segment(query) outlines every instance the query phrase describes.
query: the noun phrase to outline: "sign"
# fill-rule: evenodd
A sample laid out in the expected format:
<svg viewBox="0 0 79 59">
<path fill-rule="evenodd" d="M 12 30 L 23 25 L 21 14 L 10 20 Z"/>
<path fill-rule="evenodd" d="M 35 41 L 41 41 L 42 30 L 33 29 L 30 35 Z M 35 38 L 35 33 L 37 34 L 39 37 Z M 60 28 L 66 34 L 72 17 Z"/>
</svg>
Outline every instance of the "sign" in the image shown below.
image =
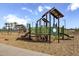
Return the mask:
<svg viewBox="0 0 79 59">
<path fill-rule="evenodd" d="M 54 24 L 54 26 L 50 29 L 52 30 L 52 34 L 55 36 L 58 35 L 58 30 L 56 24 Z"/>
</svg>

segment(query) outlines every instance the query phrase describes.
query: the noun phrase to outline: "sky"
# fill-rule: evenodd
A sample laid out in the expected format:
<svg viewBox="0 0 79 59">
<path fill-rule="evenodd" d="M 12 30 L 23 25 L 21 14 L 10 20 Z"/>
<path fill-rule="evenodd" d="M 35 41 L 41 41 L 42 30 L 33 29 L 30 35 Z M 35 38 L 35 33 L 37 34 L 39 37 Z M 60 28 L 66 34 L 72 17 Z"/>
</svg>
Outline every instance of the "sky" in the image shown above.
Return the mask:
<svg viewBox="0 0 79 59">
<path fill-rule="evenodd" d="M 28 22 L 29 23 L 33 26 L 35 26 L 36 21 L 41 18 L 42 15 L 47 11 L 54 7 L 60 11 L 64 16 L 60 21 L 60 26 L 65 25 L 66 28 L 79 28 L 79 4 L 78 3 L 74 4 L 76 3 L 69 4 L 71 3 L 0 3 L 0 27 L 1 29 L 4 25 L 4 23 L 9 22 L 9 23 L 16 22 L 19 24 L 24 24 L 25 26 Z M 67 24 L 64 24 L 64 20 L 66 23 Z"/>
</svg>

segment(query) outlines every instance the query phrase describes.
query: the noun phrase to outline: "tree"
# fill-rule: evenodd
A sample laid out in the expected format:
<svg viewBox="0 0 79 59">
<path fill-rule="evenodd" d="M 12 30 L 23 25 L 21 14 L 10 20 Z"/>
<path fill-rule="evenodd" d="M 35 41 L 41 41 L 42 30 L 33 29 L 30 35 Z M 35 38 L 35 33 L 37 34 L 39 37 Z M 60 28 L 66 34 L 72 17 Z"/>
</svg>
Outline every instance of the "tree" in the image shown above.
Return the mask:
<svg viewBox="0 0 79 59">
<path fill-rule="evenodd" d="M 14 22 L 14 26 L 13 29 L 16 30 L 17 28 L 16 29 L 17 22 Z"/>
<path fill-rule="evenodd" d="M 8 29 L 7 26 L 8 28 L 8 23 L 5 23 L 5 28 Z"/>
<path fill-rule="evenodd" d="M 26 32 L 26 27 L 24 25 L 20 24 L 21 25 L 17 25 L 15 26 L 16 30 L 18 30 L 20 32 Z"/>
</svg>

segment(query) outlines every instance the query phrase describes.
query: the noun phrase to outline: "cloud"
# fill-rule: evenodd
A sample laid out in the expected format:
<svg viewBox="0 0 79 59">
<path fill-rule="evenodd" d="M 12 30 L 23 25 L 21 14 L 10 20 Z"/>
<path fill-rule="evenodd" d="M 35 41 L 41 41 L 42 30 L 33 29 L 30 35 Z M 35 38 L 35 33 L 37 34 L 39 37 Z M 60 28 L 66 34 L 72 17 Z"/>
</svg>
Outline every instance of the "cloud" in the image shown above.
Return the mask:
<svg viewBox="0 0 79 59">
<path fill-rule="evenodd" d="M 74 11 L 78 9 L 79 7 L 79 3 L 73 3 L 69 5 L 67 9 L 71 11 Z"/>
<path fill-rule="evenodd" d="M 24 7 L 20 9 L 25 10 L 27 9 Z"/>
<path fill-rule="evenodd" d="M 32 13 L 33 11 L 32 10 L 25 7 L 20 8 L 23 10 L 25 10 Z"/>
<path fill-rule="evenodd" d="M 38 11 L 41 12 L 43 11 L 43 6 L 38 6 Z"/>
<path fill-rule="evenodd" d="M 52 8 L 49 6 L 38 6 L 38 11 L 41 12 L 45 10 L 48 10 Z"/>
<path fill-rule="evenodd" d="M 29 19 L 25 18 L 21 18 L 11 14 L 8 15 L 3 17 L 6 22 L 10 23 L 17 22 L 19 24 L 27 25 L 25 24 L 27 24 L 27 20 Z"/>
<path fill-rule="evenodd" d="M 44 8 L 48 10 L 52 8 L 49 6 L 44 6 Z"/>
</svg>

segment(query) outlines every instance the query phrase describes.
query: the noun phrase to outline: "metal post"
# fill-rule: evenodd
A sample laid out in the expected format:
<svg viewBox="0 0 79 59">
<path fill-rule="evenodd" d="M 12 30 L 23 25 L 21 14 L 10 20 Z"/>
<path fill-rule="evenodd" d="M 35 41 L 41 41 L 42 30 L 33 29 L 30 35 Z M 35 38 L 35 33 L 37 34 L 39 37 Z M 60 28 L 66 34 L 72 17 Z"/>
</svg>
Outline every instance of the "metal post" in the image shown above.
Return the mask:
<svg viewBox="0 0 79 59">
<path fill-rule="evenodd" d="M 49 12 L 49 44 L 51 41 L 51 14 Z"/>
<path fill-rule="evenodd" d="M 64 39 L 64 26 L 62 26 L 62 30 L 63 36 L 62 34 L 62 39 Z"/>
<path fill-rule="evenodd" d="M 55 26 L 55 17 L 53 17 L 53 26 Z"/>
<path fill-rule="evenodd" d="M 32 25 L 28 24 L 29 28 L 29 38 L 31 41 L 31 26 Z"/>
<path fill-rule="evenodd" d="M 38 26 L 37 25 L 39 24 L 36 23 L 35 34 L 37 34 L 37 28 Z"/>
<path fill-rule="evenodd" d="M 66 30 L 66 20 L 64 18 L 64 30 Z M 67 31 L 64 32 L 67 33 Z"/>
<path fill-rule="evenodd" d="M 45 34 L 46 32 L 46 23 L 47 22 L 43 21 L 43 29 L 44 29 L 42 34 Z M 44 19 L 44 18 L 43 17 L 43 19 Z"/>
<path fill-rule="evenodd" d="M 41 21 L 40 19 L 39 24 L 40 30 L 39 28 L 40 35 L 41 33 Z"/>
<path fill-rule="evenodd" d="M 38 21 L 37 23 L 37 35 L 38 33 Z"/>
<path fill-rule="evenodd" d="M 59 26 L 60 22 L 59 21 L 59 17 L 58 19 L 58 44 L 59 42 L 60 34 L 59 33 L 60 29 Z"/>
<path fill-rule="evenodd" d="M 47 19 L 47 13 L 46 15 L 46 21 Z M 47 21 L 46 23 L 46 28 L 47 26 Z"/>
<path fill-rule="evenodd" d="M 48 27 L 48 23 L 46 22 L 46 33 L 48 33 L 48 29 L 47 31 Z M 47 13 L 46 15 L 46 19 L 47 21 Z"/>
<path fill-rule="evenodd" d="M 36 30 L 35 36 L 36 34 L 36 39 L 38 39 L 38 20 L 36 23 L 36 29 L 35 32 Z"/>
</svg>

